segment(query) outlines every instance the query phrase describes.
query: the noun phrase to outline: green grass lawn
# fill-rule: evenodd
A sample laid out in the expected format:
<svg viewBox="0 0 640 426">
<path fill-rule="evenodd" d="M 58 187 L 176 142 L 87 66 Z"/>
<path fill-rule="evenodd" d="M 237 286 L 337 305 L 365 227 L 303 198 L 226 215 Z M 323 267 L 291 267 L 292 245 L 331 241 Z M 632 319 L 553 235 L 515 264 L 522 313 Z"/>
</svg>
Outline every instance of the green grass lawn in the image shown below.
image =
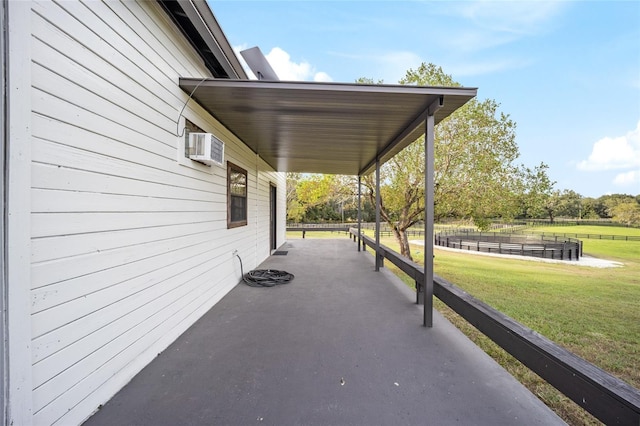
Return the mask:
<svg viewBox="0 0 640 426">
<path fill-rule="evenodd" d="M 622 262 L 625 266 L 614 268 L 598 268 L 481 256 L 435 249 L 434 272 L 452 282 L 472 295 L 635 387 L 640 389 L 640 241 L 620 241 L 584 239 L 584 254 Z M 594 424 L 594 419 L 499 348 L 439 301 L 435 306 L 476 342 L 559 414 L 570 424 Z M 609 235 L 640 235 L 640 230 L 609 227 L 572 227 L 551 227 L 544 232 L 585 232 Z M 380 242 L 398 251 L 398 246 L 393 238 L 384 238 Z M 421 264 L 422 246 L 411 246 L 414 256 Z M 404 281 L 413 288 L 414 283 L 405 276 Z"/>
</svg>

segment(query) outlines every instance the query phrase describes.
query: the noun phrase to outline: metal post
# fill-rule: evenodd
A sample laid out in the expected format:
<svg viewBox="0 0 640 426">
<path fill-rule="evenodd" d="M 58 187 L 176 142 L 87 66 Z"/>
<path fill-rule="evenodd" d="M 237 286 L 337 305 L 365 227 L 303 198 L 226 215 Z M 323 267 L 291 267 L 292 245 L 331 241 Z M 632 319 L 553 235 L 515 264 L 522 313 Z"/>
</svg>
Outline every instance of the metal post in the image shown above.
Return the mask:
<svg viewBox="0 0 640 426">
<path fill-rule="evenodd" d="M 358 246 L 358 252 L 362 251 L 361 250 L 361 224 L 362 220 L 361 201 L 361 177 L 359 174 L 358 179 L 358 234 L 357 238 Z"/>
<path fill-rule="evenodd" d="M 379 253 L 380 239 L 380 211 L 381 207 L 380 188 L 380 163 L 379 158 L 376 158 L 376 214 L 375 237 L 375 271 L 379 271 L 380 265 Z"/>
<path fill-rule="evenodd" d="M 423 324 L 426 327 L 433 327 L 433 258 L 434 254 L 433 241 L 434 225 L 433 227 L 434 209 L 434 135 L 435 119 L 434 114 L 427 114 L 425 134 L 425 186 L 424 193 L 425 201 L 424 224 L 425 228 L 424 251 L 424 301 Z"/>
</svg>

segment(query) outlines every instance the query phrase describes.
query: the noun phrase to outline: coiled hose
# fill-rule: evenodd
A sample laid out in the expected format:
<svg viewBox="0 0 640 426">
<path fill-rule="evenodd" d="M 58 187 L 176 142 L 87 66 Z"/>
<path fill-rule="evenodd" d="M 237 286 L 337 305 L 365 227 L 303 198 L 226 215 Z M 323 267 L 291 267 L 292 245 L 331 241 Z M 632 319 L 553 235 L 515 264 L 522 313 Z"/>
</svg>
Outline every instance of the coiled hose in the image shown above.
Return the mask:
<svg viewBox="0 0 640 426">
<path fill-rule="evenodd" d="M 248 285 L 254 287 L 271 287 L 283 284 L 287 284 L 294 279 L 294 275 L 285 271 L 266 269 L 261 269 L 253 270 L 244 275 L 242 261 L 239 255 L 236 254 L 240 262 L 241 272 L 243 277 L 243 281 Z"/>
</svg>

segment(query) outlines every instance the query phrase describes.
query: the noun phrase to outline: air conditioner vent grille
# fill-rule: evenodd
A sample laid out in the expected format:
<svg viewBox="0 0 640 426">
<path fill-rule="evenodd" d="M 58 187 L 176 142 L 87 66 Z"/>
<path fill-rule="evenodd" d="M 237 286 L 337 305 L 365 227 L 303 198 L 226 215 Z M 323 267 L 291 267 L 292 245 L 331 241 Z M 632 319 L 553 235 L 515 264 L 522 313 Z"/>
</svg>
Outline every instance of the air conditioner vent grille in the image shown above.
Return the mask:
<svg viewBox="0 0 640 426">
<path fill-rule="evenodd" d="M 202 162 L 209 165 L 215 164 L 221 166 L 224 164 L 224 144 L 220 139 L 209 133 L 189 133 L 189 158 L 195 161 Z"/>
</svg>

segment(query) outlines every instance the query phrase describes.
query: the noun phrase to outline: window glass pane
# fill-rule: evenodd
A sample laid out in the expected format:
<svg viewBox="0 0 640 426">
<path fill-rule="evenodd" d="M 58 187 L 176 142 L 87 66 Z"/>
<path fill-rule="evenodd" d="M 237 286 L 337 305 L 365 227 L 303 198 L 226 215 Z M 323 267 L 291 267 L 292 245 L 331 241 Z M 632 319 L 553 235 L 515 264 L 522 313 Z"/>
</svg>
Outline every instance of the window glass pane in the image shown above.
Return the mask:
<svg viewBox="0 0 640 426">
<path fill-rule="evenodd" d="M 248 183 L 247 172 L 243 169 L 227 161 L 227 175 L 228 181 L 227 204 L 227 226 L 230 228 L 247 225 L 247 216 L 248 203 L 247 199 L 248 187 Z"/>
<path fill-rule="evenodd" d="M 237 222 L 246 220 L 246 197 L 231 196 L 231 207 L 230 211 L 231 217 L 231 222 Z"/>
<path fill-rule="evenodd" d="M 230 177 L 230 187 L 231 195 L 246 197 L 246 181 L 247 179 L 245 174 L 240 172 L 232 171 Z"/>
</svg>

